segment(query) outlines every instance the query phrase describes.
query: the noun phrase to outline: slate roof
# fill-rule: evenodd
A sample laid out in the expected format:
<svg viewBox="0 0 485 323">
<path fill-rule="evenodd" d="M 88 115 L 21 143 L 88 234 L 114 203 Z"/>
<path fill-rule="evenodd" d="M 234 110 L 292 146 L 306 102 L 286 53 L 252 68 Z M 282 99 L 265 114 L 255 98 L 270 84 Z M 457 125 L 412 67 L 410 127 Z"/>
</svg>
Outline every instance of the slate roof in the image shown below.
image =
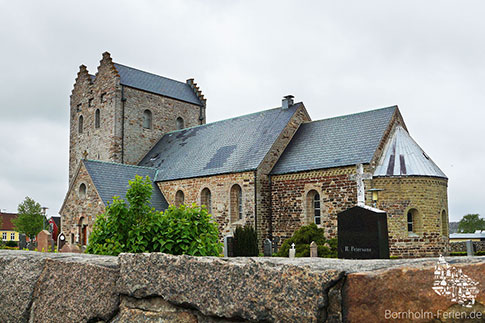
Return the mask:
<svg viewBox="0 0 485 323">
<path fill-rule="evenodd" d="M 120 76 L 120 83 L 123 85 L 128 86 L 172 98 L 202 106 L 202 104 L 189 84 L 164 77 L 130 67 L 117 63 L 113 63 Z"/>
<path fill-rule="evenodd" d="M 301 125 L 288 146 L 273 169 L 271 174 L 281 174 L 328 168 L 346 166 L 370 162 L 394 113 L 397 109 L 397 105 L 385 108 L 305 123 Z"/>
<path fill-rule="evenodd" d="M 441 170 L 421 148 L 411 137 L 407 131 L 402 126 L 397 126 L 385 148 L 382 156 L 378 164 L 374 173 L 374 176 L 426 176 L 447 178 L 446 176 Z"/>
<path fill-rule="evenodd" d="M 286 126 L 295 112 L 303 103 L 297 103 L 287 109 L 277 108 L 181 130 L 171 132 L 164 135 L 139 164 L 140 166 L 156 167 L 158 171 L 156 181 L 162 181 L 205 176 L 218 174 L 248 171 L 257 169 L 277 138 Z"/>
<path fill-rule="evenodd" d="M 136 174 L 143 177 L 149 176 L 152 181 L 153 192 L 152 196 L 151 205 L 158 211 L 164 210 L 169 207 L 167 202 L 157 186 L 153 181 L 156 175 L 157 170 L 153 168 L 142 167 L 115 163 L 91 160 L 83 160 L 84 164 L 101 198 L 106 206 L 108 202 L 112 202 L 114 196 L 118 196 L 126 200 L 125 197 L 128 187 L 128 181 L 133 180 Z"/>
</svg>

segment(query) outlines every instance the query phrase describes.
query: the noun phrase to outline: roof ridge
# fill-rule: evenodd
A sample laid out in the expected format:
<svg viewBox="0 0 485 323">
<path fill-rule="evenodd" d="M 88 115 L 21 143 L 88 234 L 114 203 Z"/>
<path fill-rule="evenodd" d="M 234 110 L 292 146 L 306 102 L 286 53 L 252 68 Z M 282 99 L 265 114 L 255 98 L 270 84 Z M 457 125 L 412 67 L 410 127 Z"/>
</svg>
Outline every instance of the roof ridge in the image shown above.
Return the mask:
<svg viewBox="0 0 485 323">
<path fill-rule="evenodd" d="M 126 68 L 128 68 L 141 72 L 148 74 L 168 80 L 176 82 L 189 86 L 186 82 L 184 82 L 170 78 L 157 74 L 150 72 L 146 71 L 136 68 L 119 63 L 115 62 L 113 62 L 113 64 L 122 66 Z"/>
<path fill-rule="evenodd" d="M 125 164 L 113 162 L 108 161 L 94 160 L 88 159 L 84 159 L 85 162 L 90 162 L 106 164 L 123 166 L 135 168 L 140 168 L 154 170 L 158 170 L 154 167 L 142 166 L 137 165 Z"/>
<path fill-rule="evenodd" d="M 258 111 L 247 114 L 234 117 L 221 120 L 215 121 L 201 125 L 198 125 L 186 128 L 175 130 L 168 132 L 167 132 L 163 135 L 171 134 L 187 130 L 196 128 L 203 127 L 219 123 L 237 119 L 254 115 L 264 112 L 272 111 L 274 110 L 281 109 L 281 107 L 274 107 L 276 108 L 272 108 Z M 293 107 L 304 103 L 300 102 L 299 102 L 294 104 L 288 109 L 294 108 Z"/>
<path fill-rule="evenodd" d="M 372 112 L 375 112 L 388 109 L 395 109 L 399 107 L 397 105 L 393 105 L 393 106 L 386 107 L 369 110 L 358 112 L 342 115 L 328 118 L 311 121 L 306 123 L 306 124 L 320 122 L 335 119 L 342 118 L 346 117 L 359 115 Z"/>
</svg>

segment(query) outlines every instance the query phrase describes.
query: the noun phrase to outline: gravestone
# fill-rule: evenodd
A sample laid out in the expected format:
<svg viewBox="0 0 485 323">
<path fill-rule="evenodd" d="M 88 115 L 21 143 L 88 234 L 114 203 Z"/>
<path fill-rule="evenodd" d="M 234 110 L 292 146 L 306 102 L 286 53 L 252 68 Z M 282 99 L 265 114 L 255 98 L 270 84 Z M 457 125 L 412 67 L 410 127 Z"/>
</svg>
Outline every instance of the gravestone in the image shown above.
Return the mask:
<svg viewBox="0 0 485 323">
<path fill-rule="evenodd" d="M 295 248 L 295 244 L 293 243 L 292 242 L 291 249 L 289 249 L 289 258 L 295 258 L 296 251 Z"/>
<path fill-rule="evenodd" d="M 64 234 L 65 233 L 60 233 L 58 236 L 57 242 L 58 250 L 61 250 L 62 248 L 66 243 L 66 238 Z"/>
<path fill-rule="evenodd" d="M 22 233 L 20 234 L 19 235 L 19 250 L 22 250 L 27 248 L 27 246 L 26 235 Z"/>
<path fill-rule="evenodd" d="M 464 243 L 466 244 L 467 256 L 474 256 L 473 240 L 472 242 L 472 240 L 468 240 Z"/>
<path fill-rule="evenodd" d="M 338 258 L 353 259 L 389 259 L 389 250 L 387 220 L 387 214 L 383 211 L 367 206 L 356 206 L 338 214 Z"/>
<path fill-rule="evenodd" d="M 37 251 L 44 252 L 48 252 L 50 248 L 51 242 L 52 240 L 51 235 L 47 230 L 43 230 L 37 234 Z"/>
<path fill-rule="evenodd" d="M 265 239 L 264 242 L 264 256 L 267 257 L 271 257 L 272 255 L 272 243 L 270 239 Z"/>
<path fill-rule="evenodd" d="M 232 236 L 225 236 L 224 239 L 224 257 L 234 257 L 234 237 Z"/>
<path fill-rule="evenodd" d="M 316 241 L 312 241 L 310 245 L 310 257 L 318 257 L 318 247 L 316 243 L 314 242 Z"/>
</svg>

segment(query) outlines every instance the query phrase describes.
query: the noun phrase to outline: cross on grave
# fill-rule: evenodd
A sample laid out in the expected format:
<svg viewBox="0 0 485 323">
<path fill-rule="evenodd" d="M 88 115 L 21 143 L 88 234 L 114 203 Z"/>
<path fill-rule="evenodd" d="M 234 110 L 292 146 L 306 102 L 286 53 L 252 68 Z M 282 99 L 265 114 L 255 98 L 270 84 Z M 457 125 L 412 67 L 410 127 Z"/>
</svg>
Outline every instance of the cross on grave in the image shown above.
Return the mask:
<svg viewBox="0 0 485 323">
<path fill-rule="evenodd" d="M 350 179 L 355 181 L 357 184 L 357 205 L 362 206 L 366 205 L 365 204 L 365 186 L 363 180 L 366 179 L 372 179 L 372 174 L 368 173 L 364 173 L 363 168 L 363 164 L 357 164 L 357 173 L 355 174 L 350 175 Z"/>
</svg>

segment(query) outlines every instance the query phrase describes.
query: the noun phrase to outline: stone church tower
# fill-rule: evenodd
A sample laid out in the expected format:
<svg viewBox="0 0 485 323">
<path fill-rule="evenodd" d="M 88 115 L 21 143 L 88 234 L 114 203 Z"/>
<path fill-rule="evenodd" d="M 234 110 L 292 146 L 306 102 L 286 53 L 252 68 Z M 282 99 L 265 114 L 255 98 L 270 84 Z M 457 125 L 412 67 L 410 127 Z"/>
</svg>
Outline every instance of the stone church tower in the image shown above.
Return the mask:
<svg viewBox="0 0 485 323">
<path fill-rule="evenodd" d="M 205 113 L 206 100 L 192 78 L 184 83 L 142 71 L 113 62 L 109 52 L 104 52 L 95 76 L 90 74 L 85 66 L 81 64 L 70 99 L 70 139 L 69 162 L 69 183 L 71 183 L 81 159 L 97 160 L 136 165 L 162 136 L 169 131 L 205 124 L 206 120 Z"/>
</svg>

